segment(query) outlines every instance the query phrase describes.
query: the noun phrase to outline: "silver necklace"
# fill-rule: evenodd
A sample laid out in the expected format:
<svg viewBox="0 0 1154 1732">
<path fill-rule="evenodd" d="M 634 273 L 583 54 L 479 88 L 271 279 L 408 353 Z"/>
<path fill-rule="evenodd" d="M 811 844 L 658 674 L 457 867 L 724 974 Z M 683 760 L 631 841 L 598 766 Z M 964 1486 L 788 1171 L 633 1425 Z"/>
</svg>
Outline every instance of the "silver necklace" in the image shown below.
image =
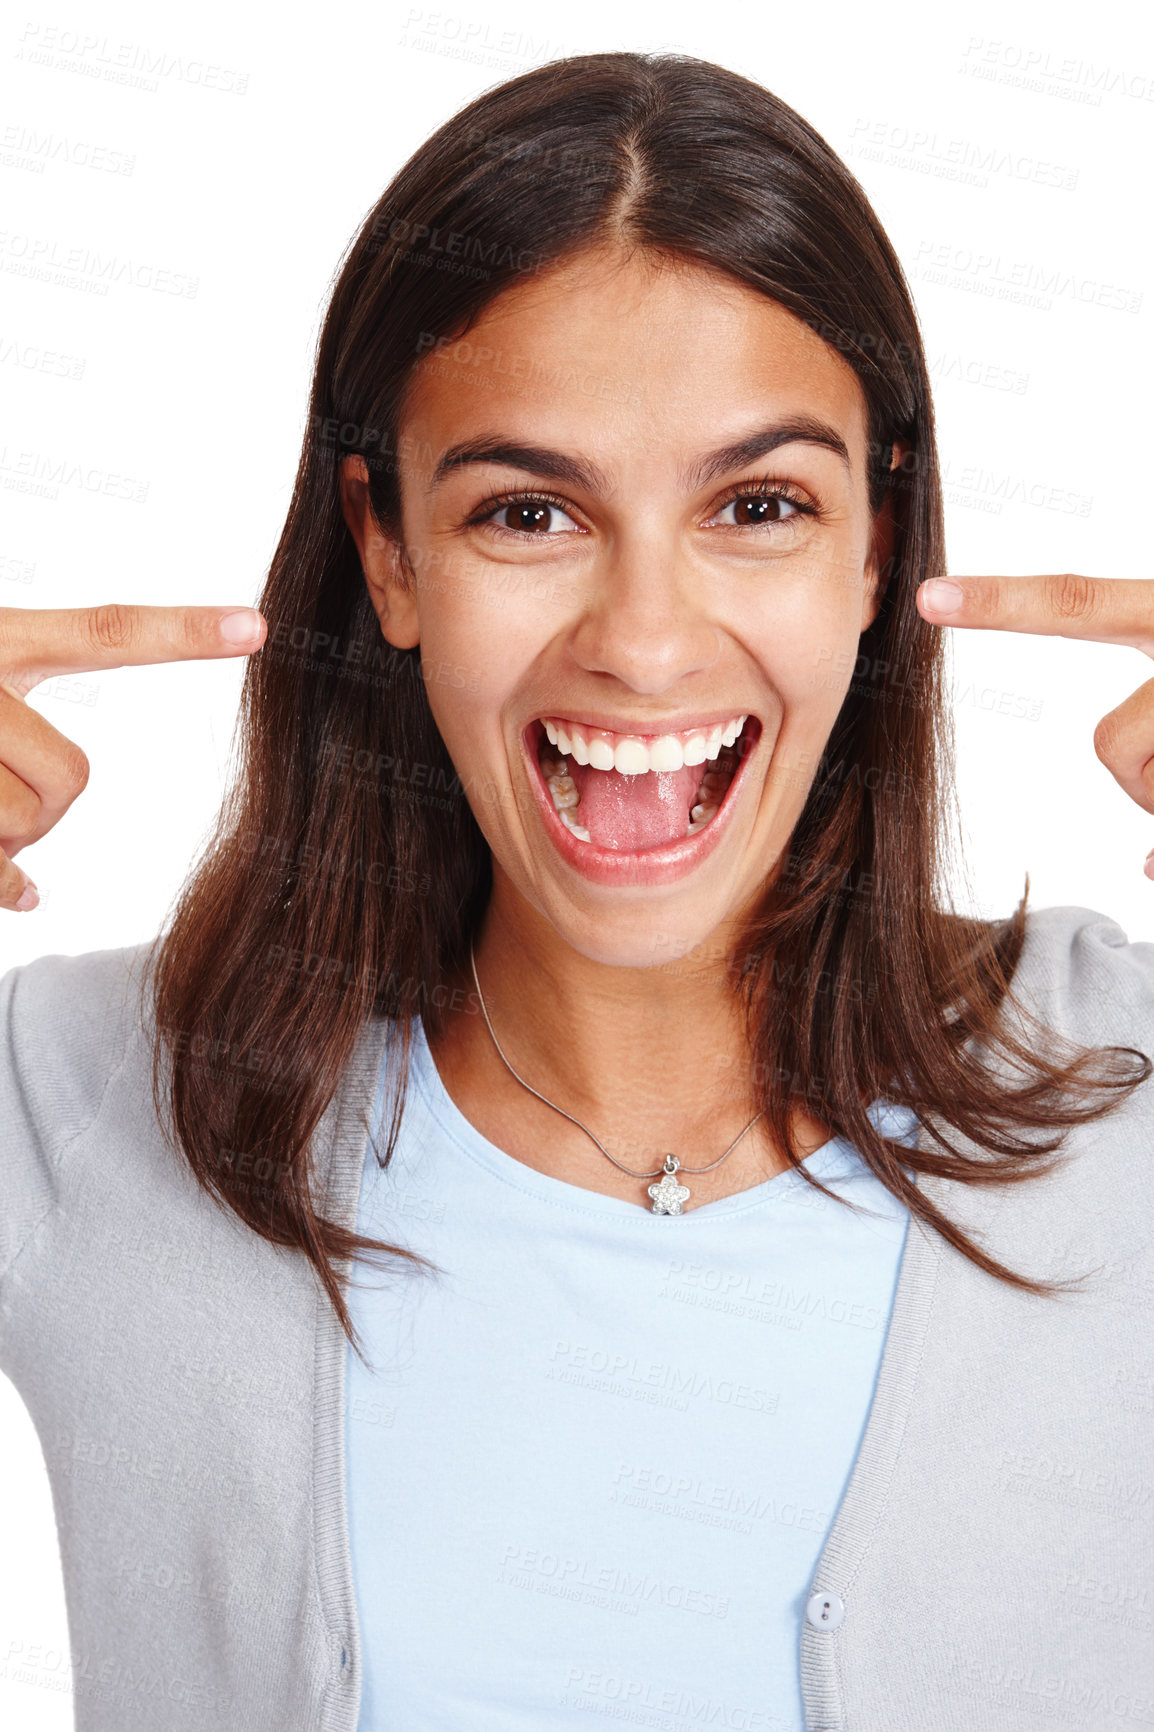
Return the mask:
<svg viewBox="0 0 1154 1732">
<path fill-rule="evenodd" d="M 647 1193 L 652 1200 L 651 1213 L 680 1216 L 684 1211 L 683 1206 L 691 1194 L 689 1188 L 678 1181 L 677 1174 L 683 1172 L 696 1175 L 710 1171 L 720 1165 L 763 1116 L 761 1111 L 750 1121 L 724 1153 L 713 1162 L 697 1168 L 683 1167 L 677 1156 L 671 1153 L 667 1154 L 661 1167 L 642 1173 L 629 1168 L 612 1156 L 592 1131 L 578 1119 L 542 1095 L 521 1077 L 504 1054 L 491 1022 L 477 972 L 473 942 L 469 945 L 471 968 L 478 998 L 485 1023 L 499 1057 L 514 1079 L 529 1093 L 583 1131 L 609 1160 L 624 1173 L 639 1179 L 653 1178 L 658 1173 L 663 1174 L 659 1182 L 648 1186 Z"/>
</svg>

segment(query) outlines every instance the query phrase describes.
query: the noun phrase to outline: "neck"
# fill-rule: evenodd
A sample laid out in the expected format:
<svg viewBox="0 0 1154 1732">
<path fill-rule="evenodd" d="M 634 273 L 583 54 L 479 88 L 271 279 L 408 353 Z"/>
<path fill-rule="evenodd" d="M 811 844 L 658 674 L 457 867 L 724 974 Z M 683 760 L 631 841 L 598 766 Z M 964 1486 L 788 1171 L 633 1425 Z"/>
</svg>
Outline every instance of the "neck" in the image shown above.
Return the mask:
<svg viewBox="0 0 1154 1732">
<path fill-rule="evenodd" d="M 499 875 L 475 949 L 478 976 L 493 1029 L 509 1063 L 537 1091 L 588 1126 L 614 1155 L 631 1165 L 653 1165 L 670 1149 L 693 1161 L 719 1153 L 759 1108 L 752 1094 L 744 1006 L 728 963 L 733 934 L 715 932 L 694 956 L 646 969 L 614 967 L 576 953 Z M 435 1044 L 434 1055 L 447 1085 L 460 1096 L 495 1090 L 515 1107 L 529 1098 L 505 1068 L 480 1013 L 466 1011 L 453 1016 Z"/>
</svg>

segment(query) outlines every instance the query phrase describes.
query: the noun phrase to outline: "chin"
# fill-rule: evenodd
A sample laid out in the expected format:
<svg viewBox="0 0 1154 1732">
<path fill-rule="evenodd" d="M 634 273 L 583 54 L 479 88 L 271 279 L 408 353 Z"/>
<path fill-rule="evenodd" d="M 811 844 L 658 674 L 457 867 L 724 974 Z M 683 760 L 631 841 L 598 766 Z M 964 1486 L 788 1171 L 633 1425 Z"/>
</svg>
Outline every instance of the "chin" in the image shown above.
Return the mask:
<svg viewBox="0 0 1154 1732">
<path fill-rule="evenodd" d="M 730 941 L 721 934 L 733 927 L 761 890 L 761 878 L 721 871 L 722 860 L 717 858 L 696 877 L 661 886 L 606 886 L 560 884 L 555 870 L 546 883 L 535 873 L 531 895 L 533 905 L 569 948 L 599 965 L 631 969 L 658 968 L 690 958 L 717 966 L 726 960 Z"/>
</svg>

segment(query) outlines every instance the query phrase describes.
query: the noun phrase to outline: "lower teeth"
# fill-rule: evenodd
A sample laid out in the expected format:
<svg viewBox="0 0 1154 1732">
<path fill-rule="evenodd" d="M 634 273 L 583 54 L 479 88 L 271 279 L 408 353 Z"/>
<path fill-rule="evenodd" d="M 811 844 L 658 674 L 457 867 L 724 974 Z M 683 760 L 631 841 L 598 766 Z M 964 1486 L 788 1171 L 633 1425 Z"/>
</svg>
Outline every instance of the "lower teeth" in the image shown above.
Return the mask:
<svg viewBox="0 0 1154 1732">
<path fill-rule="evenodd" d="M 575 813 L 580 805 L 580 797 L 564 757 L 555 757 L 547 749 L 538 760 L 558 815 L 569 831 L 581 842 L 591 842 L 590 832 L 579 823 Z M 717 769 L 719 760 L 712 761 L 697 790 L 690 813 L 685 834 L 691 836 L 700 832 L 715 816 L 736 768 L 735 755 L 729 771 Z"/>
<path fill-rule="evenodd" d="M 589 831 L 578 824 L 572 814 L 571 810 L 564 808 L 558 808 L 561 819 L 568 829 L 580 840 L 588 843 L 591 839 Z"/>
</svg>

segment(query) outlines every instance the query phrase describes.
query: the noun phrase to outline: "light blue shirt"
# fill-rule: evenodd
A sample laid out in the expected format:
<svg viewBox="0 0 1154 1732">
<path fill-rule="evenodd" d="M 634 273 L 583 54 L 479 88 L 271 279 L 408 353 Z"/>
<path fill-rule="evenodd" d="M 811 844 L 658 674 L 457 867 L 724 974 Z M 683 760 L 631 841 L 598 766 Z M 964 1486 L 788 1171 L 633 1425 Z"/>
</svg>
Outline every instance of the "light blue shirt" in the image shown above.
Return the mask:
<svg viewBox="0 0 1154 1732">
<path fill-rule="evenodd" d="M 480 1137 L 448 1097 L 419 1033 L 401 1139 L 387 1170 L 367 1154 L 358 1230 L 424 1253 L 443 1273 L 357 1271 L 350 1308 L 373 1369 L 347 1354 L 349 1535 L 364 1656 L 360 1732 L 574 1732 L 604 1719 L 676 1731 L 716 1727 L 748 1732 L 804 1732 L 798 1644 L 812 1573 L 853 1467 L 875 1387 L 909 1216 L 844 1142 L 833 1140 L 806 1158 L 807 1170 L 870 1214 L 825 1199 L 791 1171 L 675 1218 L 538 1173 Z M 914 1139 L 914 1114 L 877 1103 L 871 1114 L 892 1135 Z"/>
</svg>

